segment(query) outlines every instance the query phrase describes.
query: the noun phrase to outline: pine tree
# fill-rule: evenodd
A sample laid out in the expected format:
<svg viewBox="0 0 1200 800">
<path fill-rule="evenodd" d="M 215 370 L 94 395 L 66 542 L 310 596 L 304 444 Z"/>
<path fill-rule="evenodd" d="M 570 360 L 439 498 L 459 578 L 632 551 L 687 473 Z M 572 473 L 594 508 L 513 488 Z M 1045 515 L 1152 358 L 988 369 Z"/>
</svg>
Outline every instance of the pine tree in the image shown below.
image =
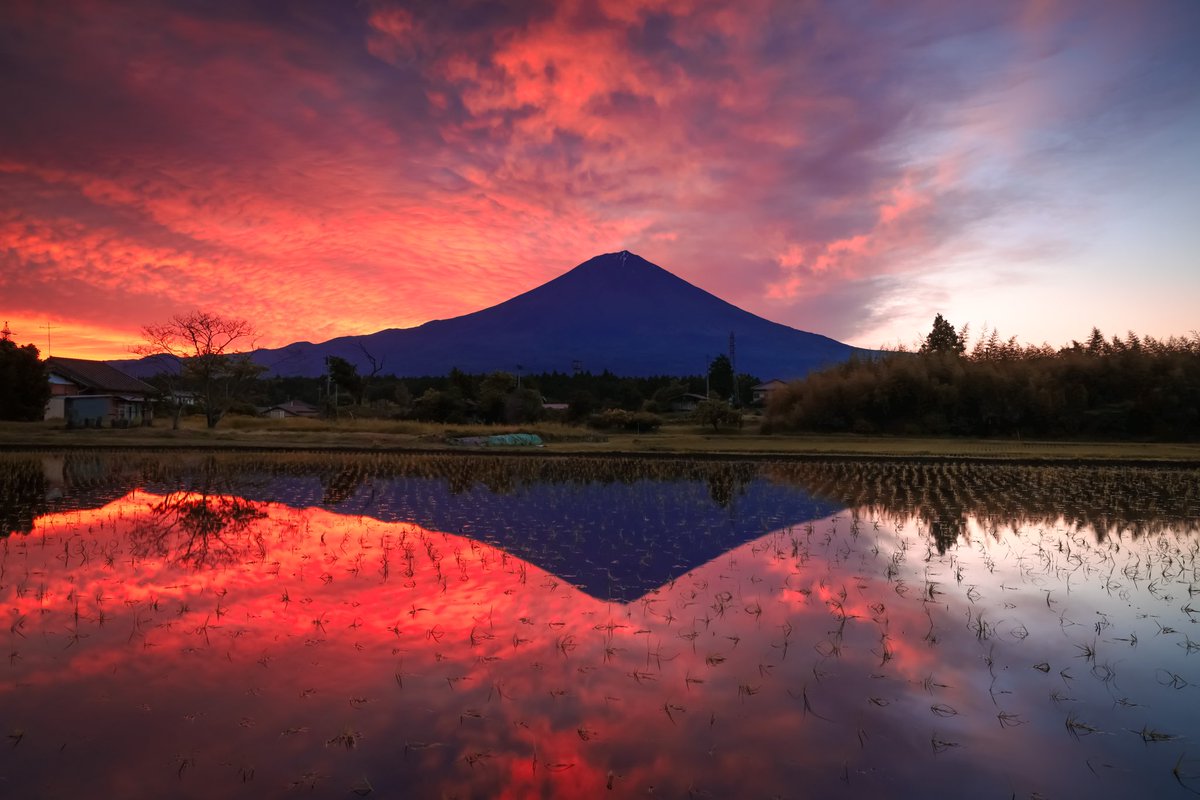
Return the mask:
<svg viewBox="0 0 1200 800">
<path fill-rule="evenodd" d="M 961 356 L 965 349 L 965 344 L 951 323 L 944 319 L 940 313 L 936 316 L 931 330 L 920 349 L 921 353 L 948 353 Z"/>
</svg>

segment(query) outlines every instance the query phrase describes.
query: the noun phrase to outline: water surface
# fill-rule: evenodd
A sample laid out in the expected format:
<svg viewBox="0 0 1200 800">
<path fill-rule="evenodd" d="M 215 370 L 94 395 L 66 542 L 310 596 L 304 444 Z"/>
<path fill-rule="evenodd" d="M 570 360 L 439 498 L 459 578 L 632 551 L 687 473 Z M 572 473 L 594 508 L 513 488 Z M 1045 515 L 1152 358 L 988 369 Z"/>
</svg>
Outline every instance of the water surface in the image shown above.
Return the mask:
<svg viewBox="0 0 1200 800">
<path fill-rule="evenodd" d="M 8 650 L 0 672 L 0 787 L 20 797 L 505 796 L 899 796 L 1190 796 L 1200 789 L 1200 664 L 1197 473 L 1183 470 L 896 464 L 731 464 L 507 458 L 101 454 L 0 456 L 0 601 Z"/>
</svg>

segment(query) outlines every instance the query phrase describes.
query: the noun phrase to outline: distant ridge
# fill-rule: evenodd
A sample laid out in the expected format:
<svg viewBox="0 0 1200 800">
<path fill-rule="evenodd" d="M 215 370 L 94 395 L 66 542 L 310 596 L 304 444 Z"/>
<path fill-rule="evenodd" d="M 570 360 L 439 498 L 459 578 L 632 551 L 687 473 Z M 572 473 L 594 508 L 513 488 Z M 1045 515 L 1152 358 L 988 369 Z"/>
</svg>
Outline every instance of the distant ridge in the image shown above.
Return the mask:
<svg viewBox="0 0 1200 800">
<path fill-rule="evenodd" d="M 526 373 L 581 370 L 631 376 L 703 374 L 710 359 L 728 351 L 729 333 L 735 332 L 737 370 L 763 379 L 800 377 L 816 368 L 842 361 L 856 352 L 865 352 L 827 337 L 778 324 L 744 311 L 629 251 L 599 255 L 543 285 L 494 306 L 447 320 L 436 320 L 408 329 L 388 329 L 367 335 L 335 338 L 321 343 L 297 342 L 281 348 L 255 350 L 252 357 L 272 375 L 313 377 L 324 374 L 326 356 L 342 357 L 366 371 L 371 367 L 363 349 L 383 364 L 383 372 L 400 376 L 444 375 L 454 368 L 470 373 L 522 370 Z M 122 361 L 132 373 L 143 375 L 157 371 L 157 366 Z"/>
</svg>

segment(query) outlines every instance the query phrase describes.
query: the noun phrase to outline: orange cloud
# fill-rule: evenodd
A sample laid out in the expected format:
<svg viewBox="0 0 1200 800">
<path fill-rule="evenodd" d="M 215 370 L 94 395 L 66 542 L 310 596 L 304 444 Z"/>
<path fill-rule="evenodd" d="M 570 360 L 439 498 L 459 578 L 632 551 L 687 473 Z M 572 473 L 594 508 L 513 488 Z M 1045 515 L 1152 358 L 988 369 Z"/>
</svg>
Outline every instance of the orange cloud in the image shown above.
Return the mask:
<svg viewBox="0 0 1200 800">
<path fill-rule="evenodd" d="M 535 286 L 599 252 L 631 249 L 752 311 L 840 336 L 870 323 L 870 314 L 843 312 L 882 305 L 923 275 L 998 258 L 978 231 L 981 221 L 1029 213 L 1042 167 L 1086 169 L 1044 144 L 1097 138 L 1104 125 L 1151 126 L 1160 108 L 1177 108 L 1176 75 L 1153 62 L 1141 73 L 1161 91 L 1145 91 L 1121 70 L 1181 35 L 1152 12 L 1043 3 L 956 9 L 890 6 L 868 17 L 841 5 L 640 0 L 499 5 L 487 8 L 381 2 L 324 9 L 66 3 L 53 9 L 25 0 L 6 8 L 15 36 L 0 44 L 10 69 L 0 80 L 0 99 L 16 113 L 0 135 L 0 317 L 59 320 L 75 355 L 126 355 L 113 337 L 137 343 L 139 327 L 196 306 L 255 321 L 264 347 L 402 327 L 477 310 Z M 1056 178 L 1053 187 L 1088 183 Z"/>
</svg>

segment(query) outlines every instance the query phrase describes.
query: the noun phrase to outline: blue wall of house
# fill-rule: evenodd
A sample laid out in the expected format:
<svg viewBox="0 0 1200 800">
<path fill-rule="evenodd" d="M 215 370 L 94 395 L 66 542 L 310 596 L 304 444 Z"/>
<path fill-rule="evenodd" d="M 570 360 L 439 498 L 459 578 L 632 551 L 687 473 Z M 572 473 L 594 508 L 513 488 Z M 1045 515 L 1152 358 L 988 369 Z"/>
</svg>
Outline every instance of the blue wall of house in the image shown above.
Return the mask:
<svg viewBox="0 0 1200 800">
<path fill-rule="evenodd" d="M 95 427 L 111 425 L 113 416 L 113 398 L 106 396 L 96 396 L 78 395 L 67 398 L 66 402 L 65 413 L 68 425 L 75 427 Z"/>
</svg>

